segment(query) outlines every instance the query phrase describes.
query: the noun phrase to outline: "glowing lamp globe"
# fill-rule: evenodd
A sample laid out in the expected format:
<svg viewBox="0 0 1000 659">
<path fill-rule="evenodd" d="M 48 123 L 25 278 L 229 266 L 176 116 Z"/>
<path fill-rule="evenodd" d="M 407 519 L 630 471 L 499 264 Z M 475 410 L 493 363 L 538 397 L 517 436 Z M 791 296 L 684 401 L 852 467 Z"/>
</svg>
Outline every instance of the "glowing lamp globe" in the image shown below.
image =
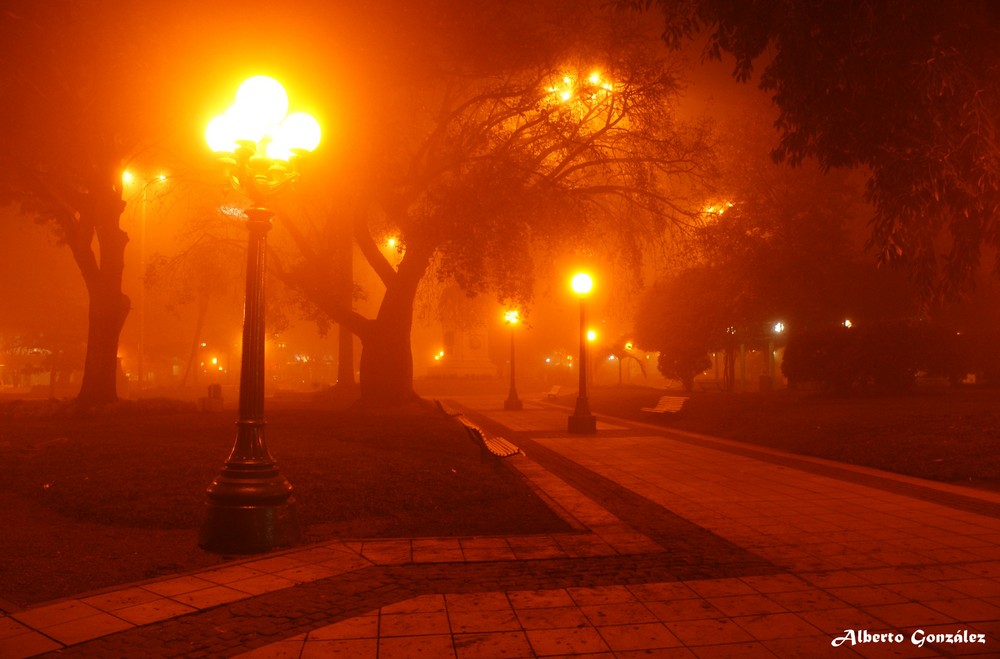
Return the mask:
<svg viewBox="0 0 1000 659">
<path fill-rule="evenodd" d="M 207 143 L 213 152 L 222 153 L 230 153 L 236 150 L 237 146 L 235 133 L 228 119 L 227 115 L 221 115 L 212 119 L 207 126 L 205 135 Z"/>
<path fill-rule="evenodd" d="M 267 129 L 277 125 L 287 115 L 289 103 L 287 94 L 281 84 L 272 78 L 265 76 L 253 76 L 242 83 L 237 90 L 235 103 L 233 107 L 251 123 L 262 125 Z"/>
<path fill-rule="evenodd" d="M 289 160 L 296 151 L 312 152 L 320 144 L 321 132 L 318 122 L 311 116 L 302 112 L 297 112 L 289 115 L 278 125 L 268 146 L 266 152 L 268 157 L 279 160 Z"/>
<path fill-rule="evenodd" d="M 519 312 L 516 310 L 507 310 L 504 315 L 505 320 L 508 324 L 513 325 L 519 322 Z"/>
<path fill-rule="evenodd" d="M 590 275 L 586 273 L 578 273 L 572 278 L 571 285 L 573 291 L 581 296 L 587 295 L 592 289 L 593 281 Z"/>
</svg>

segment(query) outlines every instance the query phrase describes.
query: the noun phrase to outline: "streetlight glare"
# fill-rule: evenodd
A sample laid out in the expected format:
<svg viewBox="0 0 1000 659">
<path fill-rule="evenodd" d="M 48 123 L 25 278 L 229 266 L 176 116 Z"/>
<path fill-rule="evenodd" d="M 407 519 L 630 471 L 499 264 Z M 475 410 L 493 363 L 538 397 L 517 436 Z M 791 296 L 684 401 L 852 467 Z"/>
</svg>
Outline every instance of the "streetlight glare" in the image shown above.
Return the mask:
<svg viewBox="0 0 1000 659">
<path fill-rule="evenodd" d="M 588 330 L 587 333 L 587 340 L 591 342 L 595 341 L 597 336 L 597 334 L 595 330 Z"/>
<path fill-rule="evenodd" d="M 128 185 L 132 184 L 134 180 L 134 176 L 130 170 L 124 170 L 121 177 L 123 184 Z"/>
<path fill-rule="evenodd" d="M 214 152 L 219 153 L 227 153 L 235 151 L 237 146 L 235 134 L 227 115 L 219 115 L 211 120 L 206 129 L 205 137 L 210 149 Z"/>
<path fill-rule="evenodd" d="M 572 290 L 579 295 L 587 295 L 592 289 L 593 281 L 590 275 L 586 273 L 578 273 L 573 276 L 571 283 Z"/>
<path fill-rule="evenodd" d="M 255 76 L 243 82 L 238 89 L 235 102 L 222 114 L 211 120 L 206 129 L 205 138 L 211 150 L 220 153 L 235 153 L 240 146 L 249 143 L 254 146 L 252 150 L 265 155 L 272 160 L 289 161 L 296 153 L 313 151 L 321 141 L 321 129 L 316 119 L 304 112 L 296 112 L 286 116 L 289 106 L 287 93 L 277 81 L 266 76 Z"/>
<path fill-rule="evenodd" d="M 505 322 L 512 325 L 519 322 L 519 312 L 516 310 L 509 310 L 504 313 Z"/>
<path fill-rule="evenodd" d="M 311 116 L 302 112 L 297 112 L 287 116 L 278 126 L 274 133 L 273 139 L 268 145 L 266 151 L 267 156 L 273 159 L 284 160 L 289 160 L 295 151 L 313 151 L 320 144 L 321 132 L 318 122 Z"/>
<path fill-rule="evenodd" d="M 267 128 L 277 125 L 287 114 L 289 106 L 288 96 L 283 87 L 278 81 L 267 76 L 259 75 L 246 79 L 237 90 L 234 108 L 253 117 Z"/>
</svg>

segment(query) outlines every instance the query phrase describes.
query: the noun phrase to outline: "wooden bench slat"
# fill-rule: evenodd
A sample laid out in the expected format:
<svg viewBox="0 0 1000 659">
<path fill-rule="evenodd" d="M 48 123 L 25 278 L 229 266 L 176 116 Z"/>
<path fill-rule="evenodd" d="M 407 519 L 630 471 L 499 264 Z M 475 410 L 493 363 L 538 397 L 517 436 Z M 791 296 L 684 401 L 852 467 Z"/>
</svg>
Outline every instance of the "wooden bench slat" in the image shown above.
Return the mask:
<svg viewBox="0 0 1000 659">
<path fill-rule="evenodd" d="M 679 412 L 688 399 L 687 397 L 671 396 L 662 396 L 654 407 L 647 407 L 639 408 L 643 411 L 655 413 Z"/>
<path fill-rule="evenodd" d="M 485 430 L 463 416 L 459 415 L 457 418 L 463 424 L 471 438 L 481 449 L 498 458 L 510 457 L 522 453 L 519 447 L 504 438 L 489 433 Z"/>
</svg>

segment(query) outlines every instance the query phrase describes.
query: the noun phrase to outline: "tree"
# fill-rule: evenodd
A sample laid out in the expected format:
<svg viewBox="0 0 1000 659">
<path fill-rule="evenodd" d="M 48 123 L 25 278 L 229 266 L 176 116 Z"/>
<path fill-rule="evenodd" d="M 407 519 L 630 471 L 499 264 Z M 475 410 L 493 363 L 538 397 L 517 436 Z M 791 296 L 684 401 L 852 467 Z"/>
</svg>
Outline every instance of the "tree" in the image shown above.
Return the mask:
<svg viewBox="0 0 1000 659">
<path fill-rule="evenodd" d="M 642 360 L 632 354 L 633 347 L 633 343 L 624 336 L 620 336 L 615 342 L 611 343 L 606 346 L 606 352 L 615 358 L 618 364 L 618 382 L 619 386 L 623 384 L 623 360 L 630 359 L 636 362 L 644 379 L 646 376 L 645 366 Z"/>
<path fill-rule="evenodd" d="M 724 301 L 720 299 L 720 294 L 725 294 L 725 288 L 716 288 L 715 272 L 703 266 L 696 266 L 656 283 L 648 289 L 644 296 L 635 321 L 636 343 L 645 350 L 659 352 L 658 369 L 667 378 L 679 380 L 687 391 L 692 390 L 695 377 L 711 365 L 707 355 L 710 350 L 726 346 L 730 337 L 727 332 L 733 320 Z"/>
<path fill-rule="evenodd" d="M 395 405 L 413 397 L 410 334 L 416 290 L 433 262 L 440 277 L 453 280 L 468 294 L 494 292 L 499 298 L 525 302 L 533 284 L 532 246 L 548 245 L 548 253 L 598 244 L 633 258 L 649 236 L 662 235 L 667 225 L 694 212 L 677 189 L 694 187 L 705 168 L 706 136 L 702 129 L 680 125 L 669 110 L 679 86 L 658 55 L 657 41 L 637 24 L 578 3 L 550 2 L 452 6 L 442 21 L 451 36 L 429 33 L 437 59 L 427 65 L 436 75 L 385 87 L 397 97 L 371 103 L 371 107 L 404 110 L 407 118 L 390 133 L 357 185 L 354 206 L 355 241 L 386 289 L 373 319 L 330 303 L 331 296 L 313 294 L 313 299 L 334 321 L 347 323 L 362 341 L 361 391 L 364 401 Z M 307 261 L 327 258 L 310 239 L 301 272 L 316 271 Z M 392 257 L 379 248 L 385 235 L 398 236 L 400 249 Z M 290 277 L 286 279 L 307 294 L 316 281 Z M 499 34 L 509 41 L 496 43 Z"/>
<path fill-rule="evenodd" d="M 685 252 L 688 260 L 648 291 L 636 316 L 636 338 L 645 349 L 659 351 L 661 372 L 689 386 L 694 376 L 706 368 L 708 351 L 726 351 L 725 385 L 732 387 L 737 350 L 740 344 L 766 344 L 771 328 L 778 321 L 795 328 L 835 326 L 846 318 L 873 318 L 908 299 L 896 289 L 888 296 L 883 274 L 862 263 L 846 228 L 860 213 L 861 191 L 846 171 L 825 174 L 809 162 L 793 170 L 770 161 L 764 137 L 769 133 L 751 111 L 742 112 L 742 121 L 720 128 L 718 199 L 707 205 L 699 226 L 690 233 Z"/>
<path fill-rule="evenodd" d="M 775 157 L 796 164 L 814 156 L 823 168 L 862 167 L 867 173 L 867 195 L 874 208 L 871 239 L 883 261 L 905 264 L 927 292 L 939 293 L 969 285 L 978 270 L 983 247 L 1000 247 L 997 210 L 1000 205 L 1000 150 L 997 143 L 1000 114 L 1000 43 L 995 36 L 1000 25 L 1000 5 L 982 0 L 961 0 L 957 2 L 897 2 L 889 0 L 752 0 L 734 3 L 727 0 L 618 0 L 617 5 L 637 8 L 658 5 L 665 14 L 664 40 L 677 47 L 699 34 L 708 33 L 707 57 L 719 58 L 724 54 L 735 57 L 734 77 L 748 81 L 760 63 L 759 87 L 769 92 L 780 113 L 777 123 L 780 134 Z"/>
<path fill-rule="evenodd" d="M 123 160 L 137 149 L 141 135 L 140 118 L 155 98 L 148 88 L 150 59 L 138 51 L 154 25 L 136 4 L 101 16 L 94 8 L 72 3 L 40 3 L 14 0 L 0 10 L 0 138 L 5 147 L 0 152 L 0 201 L 18 202 L 23 212 L 51 225 L 70 250 L 86 286 L 88 299 L 87 344 L 79 403 L 98 406 L 116 400 L 117 354 L 118 339 L 131 305 L 121 288 L 127 237 L 119 222 L 124 206 L 121 177 Z"/>
</svg>

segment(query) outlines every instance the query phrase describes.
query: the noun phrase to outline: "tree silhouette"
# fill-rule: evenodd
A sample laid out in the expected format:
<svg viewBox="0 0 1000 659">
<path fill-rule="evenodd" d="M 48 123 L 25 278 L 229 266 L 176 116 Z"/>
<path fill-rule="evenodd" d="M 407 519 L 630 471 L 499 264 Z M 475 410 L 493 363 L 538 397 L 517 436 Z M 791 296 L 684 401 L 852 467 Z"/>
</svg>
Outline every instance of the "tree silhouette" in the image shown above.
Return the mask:
<svg viewBox="0 0 1000 659">
<path fill-rule="evenodd" d="M 331 318 L 348 324 L 362 341 L 361 390 L 364 401 L 393 405 L 413 397 L 410 334 L 416 290 L 433 262 L 439 276 L 454 281 L 469 294 L 492 292 L 500 298 L 523 303 L 530 297 L 537 248 L 547 255 L 590 246 L 635 259 L 650 236 L 660 236 L 671 223 L 687 221 L 696 211 L 685 195 L 699 184 L 707 169 L 705 128 L 680 124 L 670 110 L 679 90 L 655 37 L 635 22 L 574 3 L 570 28 L 586 27 L 586 45 L 555 19 L 570 6 L 564 3 L 526 4 L 531 22 L 504 6 L 466 8 L 464 40 L 434 63 L 435 77 L 390 89 L 399 97 L 375 105 L 406 114 L 407 120 L 358 176 L 353 203 L 355 240 L 386 290 L 373 319 L 328 303 L 331 296 L 313 295 Z M 468 30 L 477 27 L 485 34 L 508 34 L 518 42 L 533 41 L 530 48 L 507 60 L 468 37 Z M 399 236 L 398 251 L 389 256 L 380 246 L 385 235 Z M 297 282 L 305 293 L 316 286 L 312 279 Z M 302 258 L 326 259 L 322 251 L 310 250 Z M 553 12 L 540 21 L 539 11 Z"/>
<path fill-rule="evenodd" d="M 860 167 L 867 173 L 867 195 L 874 208 L 871 241 L 884 261 L 905 264 L 927 293 L 946 293 L 973 283 L 984 247 L 1000 247 L 997 209 L 1000 204 L 1000 150 L 996 141 L 1000 126 L 1000 42 L 995 38 L 1000 22 L 1000 4 L 975 0 L 951 2 L 897 2 L 890 0 L 749 0 L 741 3 L 724 0 L 618 0 L 617 5 L 637 8 L 657 5 L 665 12 L 664 40 L 677 47 L 699 34 L 708 34 L 707 56 L 735 58 L 734 76 L 742 81 L 752 78 L 755 65 L 762 63 L 758 84 L 769 93 L 780 112 L 777 123 L 781 136 L 774 155 L 794 164 L 814 156 L 823 168 Z"/>
</svg>

